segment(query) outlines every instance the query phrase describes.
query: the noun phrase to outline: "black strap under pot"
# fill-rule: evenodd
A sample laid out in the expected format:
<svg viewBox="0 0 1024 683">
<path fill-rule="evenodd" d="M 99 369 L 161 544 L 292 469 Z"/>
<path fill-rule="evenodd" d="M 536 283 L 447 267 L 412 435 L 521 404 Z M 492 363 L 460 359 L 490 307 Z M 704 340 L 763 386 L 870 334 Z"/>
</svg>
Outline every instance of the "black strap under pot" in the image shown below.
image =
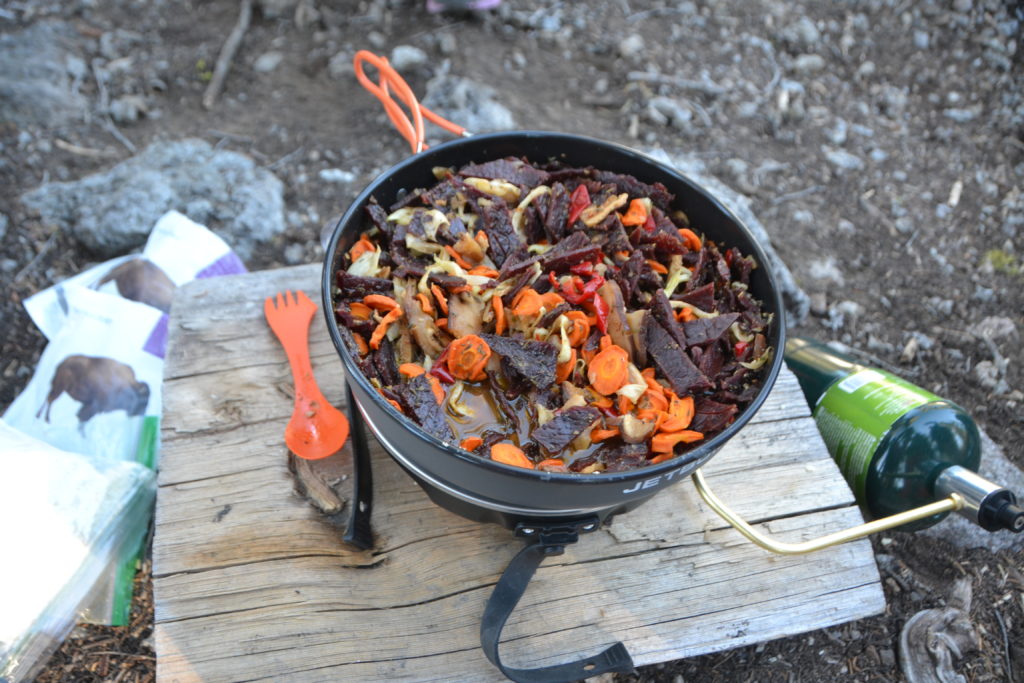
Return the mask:
<svg viewBox="0 0 1024 683">
<path fill-rule="evenodd" d="M 618 642 L 596 655 L 573 662 L 532 669 L 519 669 L 508 667 L 502 663 L 498 652 L 501 633 L 508 618 L 516 607 L 537 569 L 546 557 L 562 555 L 566 545 L 576 542 L 580 533 L 588 533 L 596 530 L 601 523 L 594 517 L 558 525 L 534 525 L 520 524 L 515 528 L 516 535 L 527 540 L 527 545 L 510 562 L 495 587 L 486 605 L 481 624 L 481 646 L 488 660 L 510 679 L 519 683 L 563 683 L 575 681 L 609 672 L 634 673 L 635 667 L 631 657 L 623 644 Z"/>
</svg>

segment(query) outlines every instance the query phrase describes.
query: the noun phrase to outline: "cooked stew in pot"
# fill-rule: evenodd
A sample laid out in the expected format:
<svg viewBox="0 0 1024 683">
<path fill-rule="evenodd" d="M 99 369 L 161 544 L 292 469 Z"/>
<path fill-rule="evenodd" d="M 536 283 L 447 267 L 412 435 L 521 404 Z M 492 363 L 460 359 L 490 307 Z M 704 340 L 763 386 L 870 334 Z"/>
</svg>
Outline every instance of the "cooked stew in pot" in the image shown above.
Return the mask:
<svg viewBox="0 0 1024 683">
<path fill-rule="evenodd" d="M 631 470 L 676 457 L 726 428 L 758 392 L 772 352 L 764 334 L 772 319 L 747 290 L 755 259 L 700 235 L 663 185 L 591 167 L 574 168 L 507 157 L 456 169 L 435 168 L 436 185 L 409 193 L 389 208 L 370 201 L 365 231 L 345 255 L 336 276 L 335 316 L 358 367 L 387 402 L 435 437 L 485 458 L 524 468 L 585 474 Z"/>
</svg>

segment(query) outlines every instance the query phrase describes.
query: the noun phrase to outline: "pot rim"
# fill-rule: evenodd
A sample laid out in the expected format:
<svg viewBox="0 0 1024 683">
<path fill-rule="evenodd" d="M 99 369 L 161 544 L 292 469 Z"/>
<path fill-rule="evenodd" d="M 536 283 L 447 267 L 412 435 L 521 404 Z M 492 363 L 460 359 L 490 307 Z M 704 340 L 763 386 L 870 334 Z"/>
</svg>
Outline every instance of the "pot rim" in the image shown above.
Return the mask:
<svg viewBox="0 0 1024 683">
<path fill-rule="evenodd" d="M 388 412 L 417 437 L 470 465 L 535 481 L 597 486 L 654 478 L 697 461 L 706 461 L 756 414 L 772 390 L 782 366 L 785 340 L 785 312 L 781 291 L 774 273 L 769 267 L 765 253 L 747 226 L 714 195 L 683 173 L 643 153 L 620 144 L 577 134 L 531 130 L 516 130 L 479 134 L 450 140 L 401 161 L 380 174 L 355 197 L 334 227 L 324 255 L 321 283 L 323 310 L 332 341 L 345 369 L 346 381 L 354 381 L 379 407 Z M 348 224 L 362 225 L 361 215 L 371 196 L 393 175 L 415 166 L 428 166 L 434 156 L 467 145 L 476 145 L 490 141 L 514 141 L 518 139 L 537 140 L 566 140 L 611 150 L 648 168 L 656 175 L 669 177 L 688 186 L 707 200 L 747 236 L 755 259 L 767 278 L 776 313 L 773 321 L 779 338 L 769 369 L 763 378 L 761 389 L 748 406 L 722 431 L 692 450 L 658 464 L 621 472 L 584 476 L 577 473 L 546 472 L 511 466 L 471 454 L 428 433 L 382 398 L 354 363 L 342 338 L 333 312 L 334 266 L 338 244 Z M 463 163 L 471 163 L 474 159 L 465 159 Z"/>
</svg>

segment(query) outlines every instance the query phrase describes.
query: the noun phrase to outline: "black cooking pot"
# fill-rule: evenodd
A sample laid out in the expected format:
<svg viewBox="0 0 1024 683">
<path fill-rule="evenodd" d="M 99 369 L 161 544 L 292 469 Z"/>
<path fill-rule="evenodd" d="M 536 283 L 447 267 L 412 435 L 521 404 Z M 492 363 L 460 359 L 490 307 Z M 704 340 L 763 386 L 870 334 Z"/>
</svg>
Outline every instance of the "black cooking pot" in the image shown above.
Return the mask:
<svg viewBox="0 0 1024 683">
<path fill-rule="evenodd" d="M 763 251 L 748 229 L 711 195 L 678 172 L 626 147 L 581 136 L 547 132 L 518 131 L 478 135 L 448 142 L 408 158 L 385 172 L 358 195 L 336 226 L 327 247 L 322 280 L 323 306 L 329 332 L 344 364 L 350 395 L 377 440 L 440 506 L 476 521 L 499 523 L 532 542 L 510 565 L 485 611 L 482 635 L 485 653 L 510 678 L 523 681 L 570 680 L 603 672 L 628 670 L 632 663 L 620 643 L 590 661 L 532 670 L 508 669 L 497 658 L 497 641 L 502 626 L 543 557 L 555 553 L 581 533 L 594 530 L 609 516 L 630 510 L 701 466 L 748 422 L 766 398 L 783 363 L 784 327 L 782 298 Z M 589 475 L 544 472 L 509 466 L 476 456 L 427 433 L 385 401 L 358 368 L 334 317 L 335 276 L 344 256 L 369 223 L 365 208 L 371 197 L 386 207 L 411 190 L 436 184 L 433 167 L 455 167 L 509 156 L 525 157 L 533 161 L 557 160 L 576 167 L 588 166 L 629 175 L 647 183 L 662 182 L 676 198 L 673 207 L 684 211 L 697 230 L 723 246 L 734 247 L 755 258 L 759 266 L 751 273 L 750 292 L 773 317 L 767 333 L 769 345 L 776 351 L 762 379 L 762 389 L 751 404 L 723 431 L 679 457 L 648 467 L 620 473 Z M 353 423 L 353 436 L 359 449 L 360 425 Z"/>
</svg>

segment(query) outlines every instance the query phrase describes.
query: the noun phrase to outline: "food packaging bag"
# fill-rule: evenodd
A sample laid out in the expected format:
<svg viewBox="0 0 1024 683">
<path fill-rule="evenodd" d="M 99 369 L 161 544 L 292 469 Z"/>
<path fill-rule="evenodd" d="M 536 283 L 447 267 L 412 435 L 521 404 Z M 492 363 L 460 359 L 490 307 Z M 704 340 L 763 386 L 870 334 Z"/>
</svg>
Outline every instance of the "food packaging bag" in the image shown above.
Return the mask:
<svg viewBox="0 0 1024 683">
<path fill-rule="evenodd" d="M 121 256 L 97 265 L 25 299 L 24 305 L 31 318 L 47 338 L 52 340 L 66 322 L 68 310 L 67 293 L 76 288 L 87 288 L 125 298 L 157 308 L 165 314 L 158 322 L 159 329 L 154 337 L 154 344 L 165 345 L 167 320 L 174 289 L 192 280 L 246 272 L 244 264 L 223 240 L 209 230 L 176 211 L 169 211 L 157 221 L 141 254 Z"/>
<path fill-rule="evenodd" d="M 0 545 L 6 558 L 0 587 L 0 680 L 18 683 L 32 679 L 75 624 L 81 608 L 107 568 L 125 549 L 136 546 L 145 533 L 155 493 L 155 475 L 150 469 L 134 462 L 98 461 L 57 448 L 21 432 L 0 419 Z"/>
</svg>

